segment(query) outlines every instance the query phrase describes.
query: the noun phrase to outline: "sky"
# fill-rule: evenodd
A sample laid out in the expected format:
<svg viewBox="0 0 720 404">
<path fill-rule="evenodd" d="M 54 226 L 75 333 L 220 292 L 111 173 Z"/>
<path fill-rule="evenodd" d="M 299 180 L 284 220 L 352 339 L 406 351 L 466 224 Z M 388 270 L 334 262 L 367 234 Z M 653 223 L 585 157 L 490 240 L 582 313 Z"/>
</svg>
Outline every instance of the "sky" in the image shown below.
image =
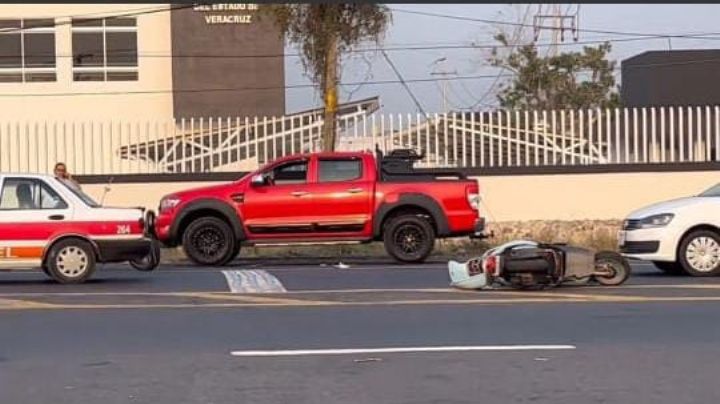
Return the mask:
<svg viewBox="0 0 720 404">
<path fill-rule="evenodd" d="M 594 30 L 656 34 L 683 34 L 714 33 L 715 39 L 660 38 L 614 43 L 609 59 L 619 61 L 650 50 L 707 49 L 720 49 L 720 4 L 581 4 L 578 12 L 580 30 Z M 498 70 L 487 65 L 489 50 L 471 49 L 435 49 L 431 50 L 392 51 L 387 53 L 405 80 L 439 78 L 431 73 L 448 72 L 445 77 L 460 76 L 487 76 L 483 78 L 445 81 L 446 103 L 443 102 L 443 87 L 441 82 L 407 83 L 426 113 L 443 112 L 446 105 L 449 110 L 490 107 L 496 102 L 497 87 L 507 78 L 497 79 Z M 472 43 L 485 45 L 494 43 L 493 36 L 502 25 L 410 14 L 393 10 L 392 21 L 382 44 L 385 48 L 416 46 L 468 45 Z M 530 25 L 539 5 L 514 4 L 390 4 L 389 8 L 518 23 L 526 13 Z M 342 86 L 341 91 L 341 102 L 379 96 L 382 110 L 387 113 L 416 113 L 420 111 L 400 82 L 380 85 Z M 399 80 L 381 53 L 373 52 L 353 55 L 344 62 L 341 81 L 349 83 L 373 81 Z M 286 104 L 288 113 L 321 106 L 321 99 L 313 89 L 287 89 Z M 285 60 L 287 85 L 309 83 L 298 58 L 289 56 Z M 629 37 L 602 33 L 580 32 L 579 41 Z M 551 42 L 550 32 L 544 31 L 538 42 Z M 559 50 L 580 50 L 579 45 L 562 45 Z M 293 45 L 289 43 L 285 53 L 298 53 Z M 522 35 L 532 38 L 532 28 L 527 28 Z M 564 42 L 572 43 L 572 35 L 568 33 Z M 568 6 L 570 11 L 577 11 L 578 4 Z M 513 27 L 505 25 L 505 31 L 512 33 Z M 441 58 L 445 58 L 444 62 L 432 63 Z M 616 77 L 619 83 L 621 78 L 618 70 Z M 364 47 L 375 47 L 372 43 Z"/>
</svg>

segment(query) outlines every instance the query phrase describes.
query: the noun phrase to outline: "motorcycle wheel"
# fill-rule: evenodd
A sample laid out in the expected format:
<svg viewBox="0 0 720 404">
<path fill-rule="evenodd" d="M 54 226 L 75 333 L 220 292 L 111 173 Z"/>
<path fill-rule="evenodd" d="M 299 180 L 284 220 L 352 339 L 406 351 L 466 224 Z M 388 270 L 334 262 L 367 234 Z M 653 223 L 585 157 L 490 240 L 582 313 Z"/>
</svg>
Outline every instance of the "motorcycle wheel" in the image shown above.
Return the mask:
<svg viewBox="0 0 720 404">
<path fill-rule="evenodd" d="M 617 286 L 622 284 L 630 277 L 631 268 L 626 259 L 621 255 L 617 253 L 609 251 L 600 251 L 595 256 L 595 265 L 596 269 L 603 269 L 607 268 L 612 269 L 613 273 L 612 276 L 595 276 L 594 279 L 600 284 L 604 286 Z"/>
</svg>

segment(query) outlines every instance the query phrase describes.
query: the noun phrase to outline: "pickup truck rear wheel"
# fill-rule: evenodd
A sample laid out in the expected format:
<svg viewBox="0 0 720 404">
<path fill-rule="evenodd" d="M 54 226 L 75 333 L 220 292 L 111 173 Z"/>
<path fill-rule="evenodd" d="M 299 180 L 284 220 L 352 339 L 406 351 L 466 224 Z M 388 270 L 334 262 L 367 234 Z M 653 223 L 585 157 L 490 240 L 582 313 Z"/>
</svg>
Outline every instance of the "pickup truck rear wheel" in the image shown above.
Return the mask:
<svg viewBox="0 0 720 404">
<path fill-rule="evenodd" d="M 192 221 L 183 233 L 183 249 L 190 260 L 199 265 L 221 266 L 226 264 L 236 256 L 238 251 L 238 245 L 231 228 L 225 221 L 215 217 L 202 217 Z"/>
<path fill-rule="evenodd" d="M 434 248 L 435 234 L 433 227 L 426 219 L 414 214 L 408 214 L 395 217 L 390 220 L 385 227 L 383 238 L 386 251 L 394 258 L 400 262 L 415 263 L 424 261 Z"/>
</svg>

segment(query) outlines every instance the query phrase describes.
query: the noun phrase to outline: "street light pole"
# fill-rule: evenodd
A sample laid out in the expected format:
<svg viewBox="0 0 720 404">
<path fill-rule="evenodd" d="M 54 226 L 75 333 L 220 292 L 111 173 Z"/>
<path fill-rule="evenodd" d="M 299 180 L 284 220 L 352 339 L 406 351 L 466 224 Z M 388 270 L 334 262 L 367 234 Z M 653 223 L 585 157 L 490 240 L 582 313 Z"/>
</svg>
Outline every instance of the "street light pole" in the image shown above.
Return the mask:
<svg viewBox="0 0 720 404">
<path fill-rule="evenodd" d="M 433 69 L 430 74 L 432 76 L 437 76 L 446 77 L 452 75 L 457 75 L 457 71 L 445 71 L 447 70 L 434 71 L 437 64 L 446 62 L 447 58 L 445 57 L 441 57 L 432 62 L 429 66 L 433 66 Z M 441 88 L 443 108 L 443 112 L 445 113 L 449 112 L 448 105 L 448 99 L 447 94 L 448 86 L 447 79 L 443 79 L 441 82 Z"/>
</svg>

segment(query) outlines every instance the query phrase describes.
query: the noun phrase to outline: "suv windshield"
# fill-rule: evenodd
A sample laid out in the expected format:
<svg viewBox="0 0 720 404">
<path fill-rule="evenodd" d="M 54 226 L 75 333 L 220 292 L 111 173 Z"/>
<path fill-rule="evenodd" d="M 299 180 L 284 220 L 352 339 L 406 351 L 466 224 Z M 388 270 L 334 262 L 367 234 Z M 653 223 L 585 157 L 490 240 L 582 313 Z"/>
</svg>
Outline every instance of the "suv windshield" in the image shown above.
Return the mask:
<svg viewBox="0 0 720 404">
<path fill-rule="evenodd" d="M 698 195 L 698 196 L 703 197 L 720 197 L 720 184 L 716 184 L 710 188 Z"/>
<path fill-rule="evenodd" d="M 64 179 L 59 179 L 58 177 L 58 181 L 64 185 L 68 189 L 90 207 L 97 208 L 101 207 L 101 205 L 97 203 L 94 199 L 75 186 L 75 185 Z"/>
</svg>

